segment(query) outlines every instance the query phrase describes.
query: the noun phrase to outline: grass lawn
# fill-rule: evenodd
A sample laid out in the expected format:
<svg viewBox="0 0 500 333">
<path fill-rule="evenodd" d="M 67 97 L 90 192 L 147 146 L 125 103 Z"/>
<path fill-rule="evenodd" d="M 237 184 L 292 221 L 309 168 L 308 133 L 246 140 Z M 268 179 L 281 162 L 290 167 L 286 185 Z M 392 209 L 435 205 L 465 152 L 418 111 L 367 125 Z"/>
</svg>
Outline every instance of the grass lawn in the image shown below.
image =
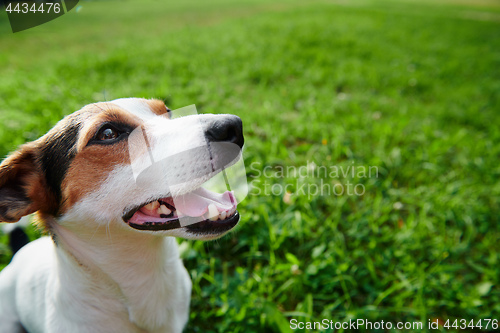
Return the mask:
<svg viewBox="0 0 500 333">
<path fill-rule="evenodd" d="M 133 96 L 164 99 L 172 109 L 195 103 L 201 113 L 234 113 L 243 119 L 246 138 L 245 163 L 252 191 L 240 207 L 242 218 L 237 232 L 211 243 L 181 241 L 184 259 L 194 284 L 190 321 L 185 332 L 291 332 L 289 320 L 307 321 L 363 319 L 391 322 L 441 320 L 500 319 L 500 164 L 500 4 L 496 1 L 326 1 L 202 0 L 191 0 L 180 3 L 164 1 L 80 1 L 82 8 L 43 26 L 12 35 L 5 13 L 0 13 L 0 150 L 2 157 L 22 143 L 39 137 L 64 116 L 93 101 Z M 11 260 L 4 236 L 0 236 L 0 268 Z M 371 178 L 359 171 L 372 167 Z"/>
</svg>

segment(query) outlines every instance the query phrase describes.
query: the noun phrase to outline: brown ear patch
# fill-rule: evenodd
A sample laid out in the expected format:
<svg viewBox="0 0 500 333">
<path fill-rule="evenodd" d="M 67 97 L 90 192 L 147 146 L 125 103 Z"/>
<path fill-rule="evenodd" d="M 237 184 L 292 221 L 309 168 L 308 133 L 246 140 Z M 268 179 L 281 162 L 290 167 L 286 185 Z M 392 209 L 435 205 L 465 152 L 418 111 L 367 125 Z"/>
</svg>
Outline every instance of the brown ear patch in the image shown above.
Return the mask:
<svg viewBox="0 0 500 333">
<path fill-rule="evenodd" d="M 30 145 L 24 145 L 17 151 L 4 160 L 0 166 L 0 221 L 5 222 L 16 222 L 22 217 L 32 213 L 44 207 L 51 207 L 50 201 L 38 161 L 36 154 L 36 150 Z"/>
</svg>

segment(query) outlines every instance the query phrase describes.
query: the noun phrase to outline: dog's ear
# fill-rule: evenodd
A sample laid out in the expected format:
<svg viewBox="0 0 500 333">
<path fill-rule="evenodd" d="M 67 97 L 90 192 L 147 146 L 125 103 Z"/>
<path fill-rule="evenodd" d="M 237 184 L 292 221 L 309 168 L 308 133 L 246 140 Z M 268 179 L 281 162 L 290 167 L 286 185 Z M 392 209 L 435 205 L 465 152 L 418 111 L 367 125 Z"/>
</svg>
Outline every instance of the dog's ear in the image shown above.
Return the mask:
<svg viewBox="0 0 500 333">
<path fill-rule="evenodd" d="M 23 146 L 17 151 L 8 156 L 0 165 L 0 222 L 15 222 L 24 216 L 35 212 L 40 209 L 47 199 L 47 191 L 44 185 L 44 178 L 37 159 L 37 150 L 32 142 Z"/>
</svg>

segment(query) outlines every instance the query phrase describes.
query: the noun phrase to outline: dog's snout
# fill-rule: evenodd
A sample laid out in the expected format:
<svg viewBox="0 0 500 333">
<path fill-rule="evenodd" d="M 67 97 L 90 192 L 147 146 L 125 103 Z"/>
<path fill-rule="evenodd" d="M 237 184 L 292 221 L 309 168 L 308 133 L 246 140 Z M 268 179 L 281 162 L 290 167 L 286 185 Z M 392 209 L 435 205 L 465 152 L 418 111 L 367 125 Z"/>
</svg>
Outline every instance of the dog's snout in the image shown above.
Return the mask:
<svg viewBox="0 0 500 333">
<path fill-rule="evenodd" d="M 243 147 L 244 141 L 242 126 L 242 121 L 238 116 L 232 115 L 223 115 L 218 119 L 214 120 L 207 125 L 205 133 L 208 142 L 228 142 L 236 144 L 241 148 Z"/>
</svg>

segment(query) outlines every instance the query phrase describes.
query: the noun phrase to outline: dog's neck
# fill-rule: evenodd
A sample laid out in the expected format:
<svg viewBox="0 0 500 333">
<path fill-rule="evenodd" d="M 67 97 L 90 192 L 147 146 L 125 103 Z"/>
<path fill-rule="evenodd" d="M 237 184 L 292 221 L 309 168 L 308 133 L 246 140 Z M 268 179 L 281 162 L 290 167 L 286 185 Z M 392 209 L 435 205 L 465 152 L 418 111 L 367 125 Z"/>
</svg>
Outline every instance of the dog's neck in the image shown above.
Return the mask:
<svg viewBox="0 0 500 333">
<path fill-rule="evenodd" d="M 68 288 L 61 294 L 75 297 L 86 298 L 97 292 L 116 306 L 125 308 L 131 321 L 139 327 L 150 330 L 167 325 L 165 311 L 179 304 L 169 304 L 169 295 L 175 293 L 184 275 L 180 276 L 178 267 L 180 262 L 176 240 L 172 237 L 162 237 L 113 226 L 113 222 L 106 226 L 101 225 L 96 228 L 84 227 L 93 223 L 65 223 L 65 227 L 55 223 L 52 230 L 57 246 L 57 250 L 60 269 L 61 288 Z M 86 290 L 74 290 L 75 285 L 79 285 Z"/>
</svg>

